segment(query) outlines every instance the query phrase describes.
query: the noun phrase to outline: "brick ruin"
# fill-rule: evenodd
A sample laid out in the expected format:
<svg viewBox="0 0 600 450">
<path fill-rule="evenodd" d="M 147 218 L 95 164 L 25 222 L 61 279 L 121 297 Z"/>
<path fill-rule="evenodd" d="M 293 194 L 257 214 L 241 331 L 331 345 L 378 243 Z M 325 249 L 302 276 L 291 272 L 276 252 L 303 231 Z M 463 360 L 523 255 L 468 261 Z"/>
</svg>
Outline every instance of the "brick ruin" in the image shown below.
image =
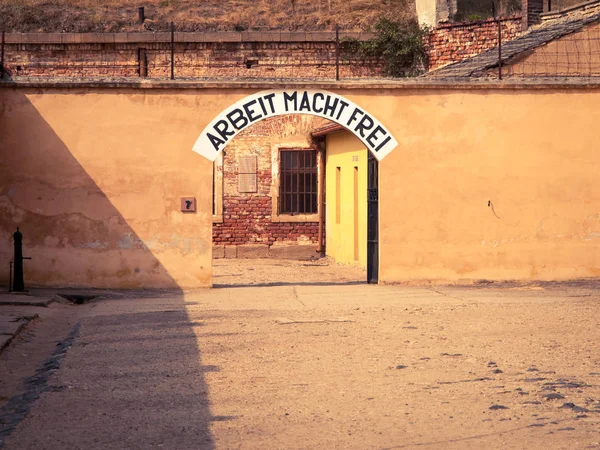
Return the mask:
<svg viewBox="0 0 600 450">
<path fill-rule="evenodd" d="M 339 75 L 341 79 L 377 78 L 382 76 L 382 65 L 378 61 L 349 58 L 341 52 L 337 55 L 335 33 L 329 32 L 299 33 L 291 32 L 175 33 L 173 55 L 174 77 L 180 79 L 304 79 L 336 79 L 336 61 L 339 61 Z M 101 34 L 43 33 L 6 33 L 4 71 L 11 77 L 79 77 L 168 78 L 171 74 L 171 33 L 105 33 Z M 476 55 L 497 45 L 497 22 L 491 19 L 472 23 L 441 24 L 427 36 L 427 48 L 430 60 L 430 70 Z M 507 41 L 517 36 L 521 30 L 521 19 L 517 17 L 501 19 L 502 39 Z M 357 33 L 340 33 L 341 41 L 346 37 L 364 39 L 369 35 Z"/>
<path fill-rule="evenodd" d="M 330 32 L 300 33 L 268 32 L 264 33 L 245 33 L 223 32 L 219 33 L 175 33 L 173 55 L 175 78 L 220 79 L 289 79 L 293 78 L 322 79 L 336 79 L 336 50 L 335 33 Z M 5 68 L 12 77 L 24 76 L 29 77 L 45 76 L 72 77 L 167 78 L 171 75 L 171 33 L 107 33 L 101 34 L 45 33 L 6 33 Z M 377 62 L 339 58 L 340 78 L 373 78 L 381 75 L 381 67 Z M 341 37 L 361 38 L 360 33 L 341 33 Z"/>
<path fill-rule="evenodd" d="M 492 19 L 470 23 L 448 24 L 441 24 L 430 33 L 428 42 L 429 70 L 434 70 L 451 63 L 458 62 L 481 53 L 498 45 L 498 22 Z M 500 24 L 502 41 L 506 42 L 515 38 L 522 32 L 522 22 L 520 16 L 501 19 Z"/>
<path fill-rule="evenodd" d="M 226 147 L 223 154 L 215 163 L 215 203 L 213 219 L 213 235 L 214 253 L 215 257 L 234 257 L 257 256 L 283 257 L 291 254 L 302 257 L 316 256 L 319 231 L 318 214 L 310 215 L 310 221 L 301 216 L 279 214 L 278 202 L 280 179 L 279 162 L 281 149 L 306 149 L 316 153 L 318 171 L 322 170 L 321 157 L 318 146 L 310 136 L 312 130 L 329 122 L 318 117 L 306 115 L 288 115 L 266 119 L 254 124 L 235 137 Z M 244 178 L 244 174 L 252 176 L 250 183 Z M 248 169 L 248 159 L 252 167 Z"/>
</svg>

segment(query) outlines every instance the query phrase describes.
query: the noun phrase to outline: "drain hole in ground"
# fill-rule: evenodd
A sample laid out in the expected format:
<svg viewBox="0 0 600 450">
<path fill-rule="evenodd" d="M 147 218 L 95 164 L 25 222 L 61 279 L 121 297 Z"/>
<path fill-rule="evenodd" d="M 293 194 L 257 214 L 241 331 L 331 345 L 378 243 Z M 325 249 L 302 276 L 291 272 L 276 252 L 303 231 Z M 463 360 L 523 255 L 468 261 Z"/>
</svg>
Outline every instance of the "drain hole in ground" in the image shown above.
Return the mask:
<svg viewBox="0 0 600 450">
<path fill-rule="evenodd" d="M 63 298 L 68 301 L 72 303 L 80 305 L 86 303 L 90 302 L 92 300 L 97 298 L 99 296 L 95 295 L 90 295 L 68 294 L 58 294 L 58 296 Z"/>
</svg>

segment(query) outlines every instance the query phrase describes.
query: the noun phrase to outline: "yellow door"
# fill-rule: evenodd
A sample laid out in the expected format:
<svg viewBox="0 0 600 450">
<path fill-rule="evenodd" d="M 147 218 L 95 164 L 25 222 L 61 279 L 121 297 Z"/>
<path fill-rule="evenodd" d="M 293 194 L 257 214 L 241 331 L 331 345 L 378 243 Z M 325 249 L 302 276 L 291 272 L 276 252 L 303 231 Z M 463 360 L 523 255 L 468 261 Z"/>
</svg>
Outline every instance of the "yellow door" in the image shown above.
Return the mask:
<svg viewBox="0 0 600 450">
<path fill-rule="evenodd" d="M 367 197 L 367 151 L 363 144 L 352 134 L 346 131 L 333 132 L 327 136 L 326 149 L 326 245 L 327 255 L 332 257 L 338 262 L 346 264 L 356 264 L 366 268 Z"/>
</svg>

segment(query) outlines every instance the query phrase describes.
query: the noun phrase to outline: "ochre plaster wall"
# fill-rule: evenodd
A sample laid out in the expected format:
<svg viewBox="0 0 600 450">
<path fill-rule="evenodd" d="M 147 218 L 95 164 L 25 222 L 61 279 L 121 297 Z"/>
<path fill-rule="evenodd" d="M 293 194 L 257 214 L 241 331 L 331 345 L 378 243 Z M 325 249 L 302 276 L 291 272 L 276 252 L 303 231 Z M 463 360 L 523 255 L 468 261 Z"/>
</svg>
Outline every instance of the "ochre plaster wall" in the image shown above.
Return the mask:
<svg viewBox="0 0 600 450">
<path fill-rule="evenodd" d="M 366 267 L 367 233 L 367 150 L 362 142 L 352 134 L 346 131 L 340 131 L 327 135 L 326 161 L 326 253 L 340 263 L 349 264 L 354 264 Z M 358 186 L 356 203 L 355 198 L 354 173 L 357 167 L 357 178 Z M 336 174 L 339 167 L 340 190 L 338 195 Z M 339 207 L 339 224 L 336 220 Z M 359 255 L 354 255 L 356 249 Z"/>
<path fill-rule="evenodd" d="M 336 91 L 376 116 L 401 144 L 380 163 L 380 281 L 387 282 L 438 280 L 570 279 L 600 275 L 600 193 L 597 180 L 600 169 L 600 153 L 596 152 L 599 90 L 506 89 L 500 90 L 437 90 L 431 89 L 341 89 Z M 181 287 L 207 286 L 211 281 L 211 164 L 190 150 L 202 129 L 223 109 L 257 90 L 36 90 L 5 88 L 0 90 L 0 262 L 11 259 L 11 234 L 19 224 L 25 236 L 25 253 L 35 259 L 26 262 L 26 281 L 31 284 L 112 287 L 160 286 Z M 181 196 L 196 196 L 199 213 L 184 215 L 178 209 Z"/>
<path fill-rule="evenodd" d="M 34 259 L 25 262 L 25 285 L 125 288 L 149 287 L 191 288 L 211 286 L 211 231 L 212 163 L 192 152 L 191 148 L 202 128 L 212 117 L 212 109 L 206 107 L 217 94 L 205 93 L 201 107 L 194 95 L 181 95 L 168 91 L 66 90 L 0 89 L 0 260 L 7 270 L 0 270 L 1 284 L 8 284 L 8 263 L 12 258 L 12 234 L 19 225 L 24 237 L 24 254 Z M 184 196 L 196 197 L 198 211 L 194 214 L 181 212 L 180 199 Z"/>
<path fill-rule="evenodd" d="M 600 192 L 598 185 L 600 154 L 597 150 L 597 131 L 599 91 L 542 89 L 537 91 L 439 91 L 383 92 L 379 95 L 351 99 L 379 117 L 401 144 L 380 163 L 380 280 L 384 282 L 401 282 L 413 280 L 496 280 L 517 279 L 559 280 L 600 276 Z"/>
</svg>

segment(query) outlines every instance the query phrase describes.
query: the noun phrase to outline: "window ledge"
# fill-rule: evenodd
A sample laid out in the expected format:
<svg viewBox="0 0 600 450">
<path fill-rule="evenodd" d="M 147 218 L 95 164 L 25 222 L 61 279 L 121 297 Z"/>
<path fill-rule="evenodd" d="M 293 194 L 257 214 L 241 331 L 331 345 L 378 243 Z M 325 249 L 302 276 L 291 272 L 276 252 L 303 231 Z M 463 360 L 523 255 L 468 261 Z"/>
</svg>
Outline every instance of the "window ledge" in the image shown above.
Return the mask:
<svg viewBox="0 0 600 450">
<path fill-rule="evenodd" d="M 278 214 L 272 216 L 272 222 L 319 222 L 319 214 L 293 214 L 295 215 L 287 214 Z"/>
<path fill-rule="evenodd" d="M 212 223 L 223 223 L 223 215 L 213 215 L 212 218 Z"/>
</svg>

